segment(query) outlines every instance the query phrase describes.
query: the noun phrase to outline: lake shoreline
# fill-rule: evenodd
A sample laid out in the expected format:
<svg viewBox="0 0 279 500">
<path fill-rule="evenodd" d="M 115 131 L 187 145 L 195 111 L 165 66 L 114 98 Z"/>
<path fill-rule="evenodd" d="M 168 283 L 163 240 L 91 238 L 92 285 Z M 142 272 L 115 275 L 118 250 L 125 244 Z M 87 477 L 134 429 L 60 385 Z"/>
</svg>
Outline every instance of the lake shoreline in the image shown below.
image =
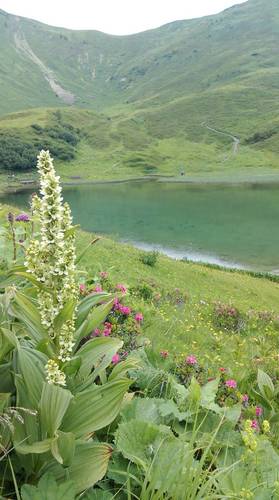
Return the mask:
<svg viewBox="0 0 279 500">
<path fill-rule="evenodd" d="M 111 179 L 91 180 L 85 179 L 67 180 L 61 181 L 61 185 L 65 187 L 70 186 L 94 185 L 121 184 L 139 182 L 150 182 L 201 185 L 226 185 L 230 186 L 235 185 L 245 185 L 270 184 L 279 183 L 279 174 L 275 174 L 243 175 L 238 177 L 216 176 L 206 177 L 208 176 L 199 176 L 193 175 L 177 177 L 160 175 L 151 175 L 138 177 L 119 179 Z M 0 190 L 0 202 L 1 200 L 1 195 L 30 191 L 38 188 L 39 186 L 38 182 L 34 181 L 27 184 L 17 184 L 14 186 L 9 186 Z"/>
</svg>

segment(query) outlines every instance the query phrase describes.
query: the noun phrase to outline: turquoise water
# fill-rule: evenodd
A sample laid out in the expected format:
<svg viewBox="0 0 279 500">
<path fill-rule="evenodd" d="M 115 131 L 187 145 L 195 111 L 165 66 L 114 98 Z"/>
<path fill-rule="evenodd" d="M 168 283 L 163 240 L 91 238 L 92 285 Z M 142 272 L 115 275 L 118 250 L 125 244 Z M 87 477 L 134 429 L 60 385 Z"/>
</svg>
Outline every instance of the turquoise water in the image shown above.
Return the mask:
<svg viewBox="0 0 279 500">
<path fill-rule="evenodd" d="M 260 184 L 250 185 L 224 185 L 146 182 L 131 182 L 127 183 L 72 186 L 64 189 L 64 197 L 71 205 L 75 222 L 80 224 L 84 230 L 111 235 L 123 241 L 127 241 L 144 248 L 156 248 L 174 257 L 180 258 L 187 257 L 192 259 L 266 271 L 279 271 L 279 185 Z M 0 200 L 27 209 L 28 192 L 6 195 Z"/>
</svg>

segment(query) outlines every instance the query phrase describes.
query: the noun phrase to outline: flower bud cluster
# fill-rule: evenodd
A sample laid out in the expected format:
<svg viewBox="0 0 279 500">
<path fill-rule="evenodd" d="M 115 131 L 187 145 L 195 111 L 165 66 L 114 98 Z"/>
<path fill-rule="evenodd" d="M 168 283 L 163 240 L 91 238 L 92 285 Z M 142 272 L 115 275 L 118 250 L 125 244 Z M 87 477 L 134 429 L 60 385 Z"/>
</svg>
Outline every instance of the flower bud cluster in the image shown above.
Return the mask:
<svg viewBox="0 0 279 500">
<path fill-rule="evenodd" d="M 73 339 L 75 315 L 75 311 L 70 319 L 66 321 L 59 331 L 55 331 L 54 321 L 68 300 L 78 300 L 78 289 L 75 279 L 75 235 L 73 230 L 71 213 L 69 205 L 63 201 L 59 179 L 55 172 L 52 160 L 48 151 L 41 151 L 38 157 L 38 169 L 40 176 L 40 198 L 36 195 L 32 197 L 32 212 L 39 223 L 40 232 L 39 239 L 31 241 L 26 253 L 25 265 L 28 271 L 45 286 L 38 291 L 38 301 L 42 324 L 47 328 L 50 337 L 57 339 L 58 347 L 58 359 L 64 362 L 70 359 L 74 343 Z M 58 383 L 63 386 L 63 373 L 58 374 L 59 367 L 55 361 L 50 360 L 53 364 L 49 362 L 47 367 L 49 383 Z"/>
</svg>

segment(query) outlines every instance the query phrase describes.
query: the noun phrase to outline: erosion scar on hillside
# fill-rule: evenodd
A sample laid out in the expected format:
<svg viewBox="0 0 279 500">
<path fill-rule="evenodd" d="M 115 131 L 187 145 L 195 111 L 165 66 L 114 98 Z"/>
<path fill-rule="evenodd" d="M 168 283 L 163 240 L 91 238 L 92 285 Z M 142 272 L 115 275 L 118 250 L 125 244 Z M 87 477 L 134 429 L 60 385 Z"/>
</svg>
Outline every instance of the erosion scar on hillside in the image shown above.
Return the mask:
<svg viewBox="0 0 279 500">
<path fill-rule="evenodd" d="M 200 125 L 215 133 L 226 136 L 232 139 L 233 140 L 232 151 L 234 155 L 238 153 L 239 149 L 240 141 L 240 139 L 236 137 L 229 133 L 221 131 L 207 125 L 206 122 L 204 122 Z"/>
<path fill-rule="evenodd" d="M 73 93 L 65 89 L 59 84 L 57 82 L 53 71 L 45 65 L 41 59 L 36 55 L 30 46 L 25 37 L 22 33 L 18 32 L 14 34 L 14 38 L 15 44 L 17 49 L 27 57 L 35 64 L 36 64 L 42 73 L 44 77 L 49 84 L 52 90 L 61 100 L 67 104 L 74 104 L 75 100 L 75 97 Z"/>
</svg>

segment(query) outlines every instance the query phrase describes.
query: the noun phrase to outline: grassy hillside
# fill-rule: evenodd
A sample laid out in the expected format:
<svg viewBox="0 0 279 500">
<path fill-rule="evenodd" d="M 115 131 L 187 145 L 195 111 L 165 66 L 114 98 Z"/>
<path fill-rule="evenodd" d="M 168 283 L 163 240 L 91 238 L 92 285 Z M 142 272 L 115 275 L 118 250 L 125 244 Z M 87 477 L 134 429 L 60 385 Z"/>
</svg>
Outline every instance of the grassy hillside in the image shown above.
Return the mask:
<svg viewBox="0 0 279 500">
<path fill-rule="evenodd" d="M 171 135 L 172 124 L 170 119 L 166 124 L 167 114 L 163 107 L 156 113 L 132 113 L 125 117 L 121 115 L 110 117 L 104 114 L 75 108 L 67 109 L 38 109 L 6 115 L 0 119 L 0 176 L 2 189 L 19 187 L 22 181 L 36 179 L 36 156 L 41 148 L 49 149 L 56 160 L 57 168 L 64 182 L 83 182 L 99 180 L 115 180 L 141 177 L 148 175 L 170 176 L 178 180 L 238 180 L 263 178 L 276 180 L 278 173 L 277 152 L 255 148 L 252 144 L 241 145 L 237 154 L 233 154 L 231 140 L 201 127 L 204 135 L 203 140 L 182 134 Z M 22 148 L 23 153 L 19 152 L 19 157 L 15 156 L 15 147 Z M 22 155 L 27 151 L 29 155 L 23 165 Z M 173 121 L 179 121 L 178 113 L 173 113 Z M 15 168 L 17 158 L 19 163 L 24 168 Z M 217 142 L 212 142 L 212 136 L 217 137 Z M 185 176 L 181 177 L 180 172 L 185 171 Z M 161 132 L 165 126 L 167 131 Z"/>
<path fill-rule="evenodd" d="M 75 169 L 90 178 L 117 178 L 151 173 L 177 175 L 183 164 L 190 174 L 203 175 L 209 173 L 236 175 L 240 172 L 251 173 L 272 173 L 277 164 L 279 121 L 274 103 L 278 98 L 278 86 L 279 58 L 275 43 L 276 35 L 279 31 L 279 7 L 276 1 L 250 0 L 243 4 L 234 6 L 220 14 L 195 20 L 174 22 L 157 29 L 131 36 L 112 36 L 94 31 L 73 31 L 49 26 L 0 11 L 0 113 L 4 115 L 11 112 L 38 107 L 63 107 L 68 109 L 70 123 L 84 130 L 73 163 L 60 169 L 63 175 L 75 175 Z M 7 126 L 11 133 L 18 133 L 12 129 L 24 128 L 32 140 L 28 126 L 35 122 L 51 120 L 51 111 L 34 111 L 35 115 L 12 115 L 1 121 L 1 130 Z M 207 130 L 206 125 L 240 138 L 239 154 L 232 155 L 232 138 Z M 74 111 L 72 107 L 93 109 L 94 113 Z M 113 169 L 115 164 L 120 165 L 118 170 Z"/>
<path fill-rule="evenodd" d="M 268 279 L 255 277 L 244 272 L 215 269 L 204 265 L 181 261 L 176 261 L 160 254 L 154 267 L 144 264 L 141 258 L 143 252 L 128 245 L 115 242 L 107 238 L 102 239 L 89 248 L 80 264 L 82 281 L 88 275 L 95 284 L 100 283 L 100 271 L 108 272 L 110 283 L 123 283 L 130 291 L 125 301 L 144 314 L 144 333 L 152 340 L 156 351 L 167 350 L 180 357 L 193 352 L 203 365 L 210 370 L 217 366 L 229 366 L 234 376 L 242 378 L 246 369 L 259 367 L 278 372 L 278 317 L 279 313 L 278 298 L 279 284 Z M 82 231 L 78 231 L 77 240 L 78 254 L 83 251 L 96 236 Z M 230 316 L 226 308 L 233 308 L 237 315 L 237 323 L 232 328 Z M 6 240 L 3 255 L 8 256 L 12 248 L 12 242 Z M 11 207 L 4 207 L 0 212 L 1 223 L 9 210 L 17 211 Z M 222 315 L 217 312 L 220 303 L 223 309 Z M 4 241 L 2 232 L 0 239 L 1 246 Z"/>
</svg>

